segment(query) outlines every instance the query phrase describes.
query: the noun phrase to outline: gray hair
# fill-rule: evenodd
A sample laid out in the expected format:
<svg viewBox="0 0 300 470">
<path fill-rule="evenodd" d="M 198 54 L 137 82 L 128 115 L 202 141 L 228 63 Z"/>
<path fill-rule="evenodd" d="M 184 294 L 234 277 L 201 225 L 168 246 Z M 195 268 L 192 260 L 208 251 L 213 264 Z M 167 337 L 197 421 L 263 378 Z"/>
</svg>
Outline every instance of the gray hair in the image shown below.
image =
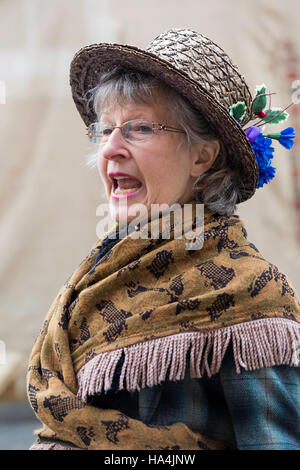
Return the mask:
<svg viewBox="0 0 300 470">
<path fill-rule="evenodd" d="M 191 105 L 189 101 L 163 82 L 149 74 L 117 67 L 102 75 L 100 83 L 88 92 L 88 105 L 92 102 L 94 111 L 99 119 L 104 108 L 113 101 L 121 104 L 125 101 L 130 101 L 141 104 L 149 104 L 160 97 L 165 98 L 168 116 L 186 132 L 185 136 L 188 146 L 198 142 L 207 143 L 213 140 L 218 140 L 220 144 L 220 150 L 213 165 L 204 173 L 197 178 L 192 189 L 196 201 L 204 204 L 212 211 L 222 215 L 234 212 L 237 203 L 241 198 L 239 187 L 239 178 L 237 170 L 232 169 L 228 164 L 228 159 L 226 149 L 222 141 L 211 128 L 202 114 Z M 91 167 L 95 165 L 96 158 L 94 154 L 89 157 L 87 165 Z"/>
</svg>

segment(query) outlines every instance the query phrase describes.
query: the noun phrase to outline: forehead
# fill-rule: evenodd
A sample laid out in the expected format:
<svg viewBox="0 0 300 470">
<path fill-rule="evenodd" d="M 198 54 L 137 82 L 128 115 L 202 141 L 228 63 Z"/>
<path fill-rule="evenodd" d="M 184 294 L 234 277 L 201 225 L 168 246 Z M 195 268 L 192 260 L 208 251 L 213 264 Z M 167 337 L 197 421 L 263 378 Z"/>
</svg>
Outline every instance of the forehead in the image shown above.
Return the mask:
<svg viewBox="0 0 300 470">
<path fill-rule="evenodd" d="M 113 101 L 107 104 L 103 109 L 100 118 L 101 122 L 107 122 L 111 121 L 118 122 L 125 122 L 129 120 L 136 119 L 146 119 L 155 122 L 161 121 L 165 119 L 167 115 L 167 107 L 163 100 L 159 102 L 153 100 L 151 103 L 138 103 L 130 101 L 125 100 L 121 103 Z"/>
</svg>

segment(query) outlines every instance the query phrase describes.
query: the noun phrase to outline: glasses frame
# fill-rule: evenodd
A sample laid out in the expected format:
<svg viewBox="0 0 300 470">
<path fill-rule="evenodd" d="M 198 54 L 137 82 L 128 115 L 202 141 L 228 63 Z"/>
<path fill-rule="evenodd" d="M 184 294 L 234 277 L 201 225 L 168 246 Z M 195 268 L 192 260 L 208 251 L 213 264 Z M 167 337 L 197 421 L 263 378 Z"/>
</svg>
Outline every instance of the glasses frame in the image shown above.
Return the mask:
<svg viewBox="0 0 300 470">
<path fill-rule="evenodd" d="M 125 125 L 129 123 L 138 121 L 150 123 L 152 124 L 152 131 L 162 131 L 171 132 L 184 133 L 185 135 L 185 131 L 168 125 L 159 123 L 155 123 L 149 120 L 136 119 L 127 121 L 120 126 L 111 126 L 112 132 L 116 129 L 121 129 L 121 133 L 123 138 L 127 141 L 132 142 L 141 142 L 149 140 L 153 137 L 154 133 L 154 132 L 147 138 L 146 138 L 142 140 L 138 140 L 130 139 L 123 134 L 123 129 Z M 91 141 L 90 137 L 91 128 L 90 130 L 91 125 L 99 124 L 98 122 L 95 122 L 90 124 L 90 125 L 86 127 L 87 132 L 86 134 L 89 138 Z M 96 134 L 95 138 L 99 138 L 99 142 L 94 142 L 97 143 L 101 143 L 101 136 L 99 132 L 97 136 Z M 109 135 L 107 140 L 109 140 Z"/>
</svg>

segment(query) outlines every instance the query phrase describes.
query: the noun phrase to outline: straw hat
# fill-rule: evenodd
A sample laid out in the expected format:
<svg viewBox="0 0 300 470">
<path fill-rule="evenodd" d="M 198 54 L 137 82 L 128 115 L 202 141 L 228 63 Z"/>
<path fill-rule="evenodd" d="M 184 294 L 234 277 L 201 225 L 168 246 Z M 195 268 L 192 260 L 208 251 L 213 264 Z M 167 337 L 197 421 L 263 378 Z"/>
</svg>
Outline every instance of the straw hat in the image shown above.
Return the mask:
<svg viewBox="0 0 300 470">
<path fill-rule="evenodd" d="M 70 67 L 70 83 L 75 104 L 86 126 L 98 120 L 92 108 L 92 103 L 88 103 L 87 92 L 98 84 L 101 74 L 115 66 L 119 66 L 148 73 L 162 80 L 189 100 L 192 105 L 202 113 L 213 129 L 224 143 L 228 153 L 228 161 L 230 166 L 238 169 L 240 176 L 240 189 L 242 196 L 240 203 L 250 198 L 255 192 L 258 180 L 258 169 L 255 155 L 242 127 L 251 119 L 247 112 L 242 121 L 239 125 L 230 114 L 229 109 L 232 104 L 242 101 L 246 104 L 248 110 L 251 109 L 252 97 L 244 78 L 228 56 L 218 45 L 203 35 L 188 29 L 172 29 L 156 37 L 144 51 L 133 46 L 103 43 L 90 45 L 81 49 L 75 54 Z"/>
</svg>

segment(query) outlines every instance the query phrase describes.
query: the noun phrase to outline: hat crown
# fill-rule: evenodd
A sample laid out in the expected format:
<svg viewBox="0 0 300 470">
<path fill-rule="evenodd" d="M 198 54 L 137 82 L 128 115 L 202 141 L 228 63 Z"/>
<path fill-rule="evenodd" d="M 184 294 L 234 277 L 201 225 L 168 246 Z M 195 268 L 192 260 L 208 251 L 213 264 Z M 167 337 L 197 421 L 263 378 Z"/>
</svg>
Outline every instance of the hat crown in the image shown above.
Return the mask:
<svg viewBox="0 0 300 470">
<path fill-rule="evenodd" d="M 173 28 L 161 34 L 153 40 L 148 46 L 147 51 L 166 61 L 180 72 L 185 74 L 203 88 L 229 112 L 229 107 L 233 104 L 243 100 L 249 110 L 251 107 L 252 97 L 244 78 L 238 70 L 237 66 L 233 64 L 229 56 L 216 44 L 208 38 L 199 33 L 193 31 L 189 29 Z M 246 114 L 242 124 L 247 122 L 250 116 Z"/>
</svg>

